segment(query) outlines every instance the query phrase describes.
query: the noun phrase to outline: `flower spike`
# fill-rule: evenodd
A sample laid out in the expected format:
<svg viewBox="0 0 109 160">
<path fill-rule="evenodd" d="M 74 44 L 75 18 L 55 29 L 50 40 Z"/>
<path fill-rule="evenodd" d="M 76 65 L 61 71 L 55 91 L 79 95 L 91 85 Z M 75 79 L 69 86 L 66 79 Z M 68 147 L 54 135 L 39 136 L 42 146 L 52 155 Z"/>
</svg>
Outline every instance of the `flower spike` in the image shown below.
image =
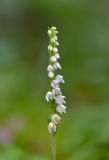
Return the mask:
<svg viewBox="0 0 109 160">
<path fill-rule="evenodd" d="M 49 133 L 54 135 L 56 132 L 57 125 L 58 125 L 61 119 L 59 115 L 58 114 L 66 113 L 66 106 L 64 104 L 67 102 L 63 99 L 65 99 L 65 96 L 63 96 L 60 87 L 60 83 L 64 83 L 64 80 L 62 75 L 56 75 L 56 73 L 55 73 L 58 69 L 62 69 L 62 68 L 59 62 L 58 63 L 58 59 L 60 59 L 60 54 L 59 56 L 58 48 L 57 48 L 59 45 L 57 34 L 58 34 L 57 28 L 53 26 L 54 27 L 48 28 L 48 35 L 50 39 L 49 42 L 48 48 L 48 52 L 50 57 L 49 58 L 49 65 L 47 67 L 48 76 L 50 79 L 50 83 L 51 90 L 47 92 L 46 97 L 47 102 L 52 102 L 50 103 L 54 105 L 52 106 L 51 107 L 51 117 L 48 125 L 48 129 Z"/>
</svg>

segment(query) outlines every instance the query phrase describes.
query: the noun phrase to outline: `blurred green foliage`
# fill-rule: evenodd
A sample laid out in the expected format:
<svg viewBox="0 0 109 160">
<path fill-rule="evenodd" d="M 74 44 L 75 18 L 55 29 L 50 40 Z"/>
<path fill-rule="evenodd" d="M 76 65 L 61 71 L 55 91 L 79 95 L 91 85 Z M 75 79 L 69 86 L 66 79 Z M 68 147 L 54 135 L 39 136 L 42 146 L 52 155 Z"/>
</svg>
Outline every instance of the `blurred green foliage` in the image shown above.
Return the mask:
<svg viewBox="0 0 109 160">
<path fill-rule="evenodd" d="M 109 55 L 109 8 L 109 0 L 68 0 L 52 1 L 48 0 L 44 1 L 36 0 L 27 1 L 1 0 L 0 3 L 0 147 L 0 159 L 3 160 L 45 160 L 50 157 L 50 137 L 47 131 L 47 118 L 49 115 L 49 104 L 46 103 L 44 98 L 48 85 L 48 80 L 46 71 L 46 67 L 48 63 L 48 54 L 47 52 L 48 38 L 46 33 L 49 26 L 55 25 L 59 31 L 60 52 L 61 56 L 61 63 L 63 67 L 62 74 L 64 75 L 66 83 L 63 87 L 63 91 L 67 98 L 68 113 L 62 117 L 63 120 L 59 126 L 57 136 L 57 159 L 61 160 L 109 160 L 109 106 L 108 108 L 109 101 L 108 94 L 109 96 L 109 61 L 108 63 Z"/>
</svg>

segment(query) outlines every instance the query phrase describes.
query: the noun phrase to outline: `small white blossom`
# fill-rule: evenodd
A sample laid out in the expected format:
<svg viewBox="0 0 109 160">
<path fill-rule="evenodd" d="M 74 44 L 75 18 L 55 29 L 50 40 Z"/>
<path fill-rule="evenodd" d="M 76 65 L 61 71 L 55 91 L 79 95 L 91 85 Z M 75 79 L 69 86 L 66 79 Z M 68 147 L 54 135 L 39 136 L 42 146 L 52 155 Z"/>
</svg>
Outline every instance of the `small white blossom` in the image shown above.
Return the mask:
<svg viewBox="0 0 109 160">
<path fill-rule="evenodd" d="M 57 115 L 59 114 L 53 114 L 51 118 L 51 121 L 57 125 L 60 121 L 62 119 Z"/>
<path fill-rule="evenodd" d="M 66 103 L 64 99 L 66 97 L 62 95 L 59 95 L 55 97 L 55 102 L 58 104 L 63 105 L 61 104 Z"/>
<path fill-rule="evenodd" d="M 60 66 L 59 62 L 55 62 L 53 66 L 55 70 L 56 69 L 62 69 L 61 64 Z"/>
<path fill-rule="evenodd" d="M 55 46 L 53 49 L 54 54 L 55 53 L 59 52 L 58 51 L 58 50 Z"/>
<path fill-rule="evenodd" d="M 56 27 L 52 26 L 54 27 L 51 27 L 51 30 L 56 30 Z"/>
<path fill-rule="evenodd" d="M 59 46 L 59 42 L 56 41 L 56 45 Z"/>
<path fill-rule="evenodd" d="M 56 42 L 54 38 L 52 38 L 49 40 L 53 43 L 57 43 Z"/>
<path fill-rule="evenodd" d="M 58 40 L 57 36 L 54 36 L 54 39 L 57 40 Z"/>
<path fill-rule="evenodd" d="M 52 51 L 53 49 L 51 45 L 48 46 L 48 51 Z"/>
<path fill-rule="evenodd" d="M 46 95 L 46 100 L 48 101 L 53 99 L 54 97 L 53 93 L 49 91 L 48 91 Z"/>
<path fill-rule="evenodd" d="M 53 78 L 54 77 L 54 73 L 51 71 L 49 72 L 48 73 L 48 77 Z"/>
<path fill-rule="evenodd" d="M 54 69 L 52 65 L 48 65 L 47 70 L 48 71 L 54 71 Z"/>
<path fill-rule="evenodd" d="M 50 37 L 52 33 L 51 30 L 48 30 L 48 34 Z"/>
<path fill-rule="evenodd" d="M 57 53 L 56 52 L 55 56 L 58 60 L 60 57 L 61 56 Z"/>
<path fill-rule="evenodd" d="M 55 56 L 51 56 L 50 59 L 51 62 L 56 62 L 57 60 Z"/>
<path fill-rule="evenodd" d="M 57 74 L 56 79 L 60 84 L 60 82 L 64 83 L 64 81 L 63 76 L 59 75 L 58 76 Z"/>
<path fill-rule="evenodd" d="M 62 114 L 62 113 L 66 113 L 66 106 L 62 105 L 58 105 L 56 108 L 56 111 Z"/>
<path fill-rule="evenodd" d="M 56 132 L 56 127 L 55 123 L 51 122 L 50 122 L 48 126 L 48 130 L 50 134 L 52 134 Z"/>
<path fill-rule="evenodd" d="M 52 91 L 53 94 L 56 95 L 62 94 L 60 90 L 60 88 L 54 88 Z"/>
<path fill-rule="evenodd" d="M 54 88 L 59 88 L 59 84 L 57 80 L 53 80 L 51 83 L 51 86 Z"/>
</svg>

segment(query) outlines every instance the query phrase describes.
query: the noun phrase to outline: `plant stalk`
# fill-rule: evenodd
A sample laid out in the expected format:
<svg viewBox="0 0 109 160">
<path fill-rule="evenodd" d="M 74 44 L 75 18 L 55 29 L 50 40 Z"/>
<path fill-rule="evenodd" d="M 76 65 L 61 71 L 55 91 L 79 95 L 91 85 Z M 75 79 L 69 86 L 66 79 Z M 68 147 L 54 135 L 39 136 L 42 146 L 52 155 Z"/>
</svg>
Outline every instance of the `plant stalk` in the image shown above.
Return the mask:
<svg viewBox="0 0 109 160">
<path fill-rule="evenodd" d="M 56 160 L 56 135 L 51 135 L 51 154 L 52 160 Z"/>
</svg>

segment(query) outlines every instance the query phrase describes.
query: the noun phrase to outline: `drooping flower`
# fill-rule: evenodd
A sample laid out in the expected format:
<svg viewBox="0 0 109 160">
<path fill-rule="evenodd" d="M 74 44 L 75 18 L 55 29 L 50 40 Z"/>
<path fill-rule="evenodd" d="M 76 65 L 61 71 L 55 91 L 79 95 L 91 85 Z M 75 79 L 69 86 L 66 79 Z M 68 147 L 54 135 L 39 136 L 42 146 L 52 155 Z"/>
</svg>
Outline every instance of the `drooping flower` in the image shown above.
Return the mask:
<svg viewBox="0 0 109 160">
<path fill-rule="evenodd" d="M 66 96 L 59 95 L 55 97 L 55 100 L 56 104 L 62 104 L 66 103 L 64 99 L 65 97 Z"/>
<path fill-rule="evenodd" d="M 66 106 L 65 106 L 62 104 L 61 104 L 56 107 L 56 111 L 60 113 L 60 114 L 65 113 L 66 113 Z"/>
<path fill-rule="evenodd" d="M 61 64 L 60 66 L 59 62 L 55 62 L 53 66 L 55 70 L 56 69 L 62 69 Z"/>
</svg>

